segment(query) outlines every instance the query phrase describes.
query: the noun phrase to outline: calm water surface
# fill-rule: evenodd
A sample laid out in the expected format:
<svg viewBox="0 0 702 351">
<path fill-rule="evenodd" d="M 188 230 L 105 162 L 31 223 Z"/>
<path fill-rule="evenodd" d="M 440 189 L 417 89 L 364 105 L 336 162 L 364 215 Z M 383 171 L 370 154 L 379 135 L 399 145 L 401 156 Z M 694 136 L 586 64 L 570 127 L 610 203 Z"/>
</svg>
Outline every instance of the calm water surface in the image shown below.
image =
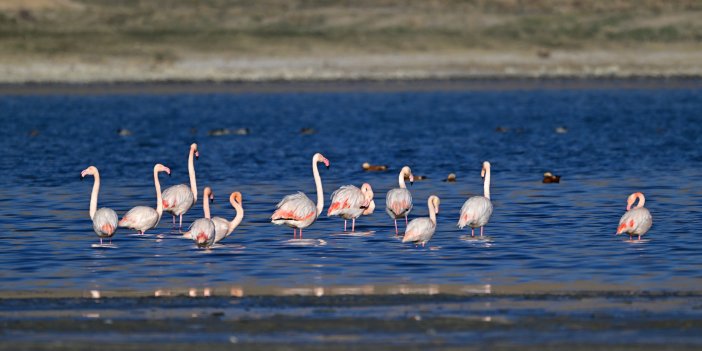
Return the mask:
<svg viewBox="0 0 702 351">
<path fill-rule="evenodd" d="M 213 288 L 286 292 L 351 287 L 356 292 L 388 291 L 414 286 L 461 291 L 602 290 L 698 290 L 702 281 L 702 237 L 700 233 L 702 182 L 700 136 L 702 132 L 702 90 L 607 90 L 490 92 L 205 94 L 0 97 L 1 140 L 4 144 L 0 185 L 0 292 L 59 294 L 92 290 L 149 293 L 162 289 Z M 161 176 L 162 187 L 187 182 L 187 151 L 190 143 L 198 142 L 201 156 L 196 165 L 199 188 L 209 184 L 215 191 L 214 215 L 234 217 L 227 200 L 229 192 L 242 191 L 246 214 L 243 223 L 232 235 L 212 250 L 200 250 L 171 230 L 170 216 L 164 216 L 159 227 L 141 238 L 121 228 L 114 238 L 115 249 L 93 248 L 98 241 L 87 214 L 93 178 L 79 181 L 79 172 L 90 164 L 99 167 L 103 181 L 98 205 L 115 209 L 120 216 L 134 205 L 156 205 L 151 170 L 156 162 L 172 168 L 172 177 Z M 300 190 L 315 198 L 310 159 L 314 152 L 322 152 L 331 162 L 331 169 L 320 169 L 327 203 L 331 192 L 342 185 L 369 182 L 375 188 L 376 213 L 359 219 L 355 236 L 343 233 L 343 220 L 323 216 L 304 232 L 305 240 L 292 241 L 292 230 L 268 223 L 277 202 L 285 195 Z M 411 187 L 415 206 L 409 218 L 427 215 L 426 198 L 433 193 L 442 198 L 436 234 L 425 248 L 402 243 L 394 235 L 393 223 L 384 211 L 385 193 L 397 184 L 397 173 L 404 164 L 412 167 L 414 174 L 429 177 Z M 484 240 L 470 240 L 455 226 L 461 205 L 469 196 L 482 193 L 481 161 L 492 161 L 492 197 L 495 209 Z M 643 191 L 655 223 L 641 244 L 613 236 L 628 194 Z M 208 136 L 209 129 L 249 127 L 251 135 Z M 359 166 L 366 161 L 390 166 L 389 172 L 364 173 Z M 541 184 L 541 174 L 548 170 L 563 176 L 560 184 Z M 187 224 L 202 215 L 201 201 L 184 217 Z M 456 184 L 441 181 L 451 172 L 458 174 Z M 300 135 L 301 127 L 315 128 L 316 135 Z M 117 136 L 117 128 L 128 128 L 134 135 Z M 568 133 L 555 133 L 556 127 L 565 127 Z"/>
</svg>

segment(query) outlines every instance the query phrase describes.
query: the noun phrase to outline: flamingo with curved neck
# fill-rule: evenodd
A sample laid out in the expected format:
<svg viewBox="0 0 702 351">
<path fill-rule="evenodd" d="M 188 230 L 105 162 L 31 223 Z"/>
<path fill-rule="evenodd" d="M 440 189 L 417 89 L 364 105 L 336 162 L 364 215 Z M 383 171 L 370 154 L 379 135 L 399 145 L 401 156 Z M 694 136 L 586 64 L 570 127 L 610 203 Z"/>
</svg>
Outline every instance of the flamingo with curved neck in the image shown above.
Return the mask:
<svg viewBox="0 0 702 351">
<path fill-rule="evenodd" d="M 467 226 L 471 226 L 471 236 L 474 237 L 474 229 L 480 226 L 480 236 L 482 237 L 484 232 L 483 228 L 488 222 L 493 211 L 493 206 L 490 200 L 490 188 L 491 166 L 490 162 L 484 160 L 481 172 L 481 177 L 484 177 L 484 196 L 474 196 L 466 200 L 460 211 L 460 217 L 457 226 L 461 229 Z"/>
<path fill-rule="evenodd" d="M 627 200 L 627 211 L 621 218 L 617 230 L 616 235 L 623 233 L 629 234 L 629 241 L 633 240 L 633 236 L 637 235 L 640 242 L 641 236 L 647 233 L 652 225 L 652 216 L 648 209 L 644 208 L 645 200 L 644 196 L 641 192 L 637 192 L 630 195 Z M 638 200 L 638 204 L 634 207 L 631 206 Z"/>
<path fill-rule="evenodd" d="M 408 215 L 412 208 L 412 198 L 411 193 L 407 189 L 405 183 L 405 176 L 409 179 L 411 184 L 414 182 L 414 177 L 409 166 L 404 166 L 398 176 L 399 188 L 390 189 L 386 196 L 386 211 L 390 217 L 394 220 L 396 235 L 397 237 L 399 234 L 397 223 L 397 219 L 404 217 L 407 226 L 408 220 Z"/>
<path fill-rule="evenodd" d="M 100 245 L 103 245 L 103 238 L 109 238 L 111 245 L 111 239 L 117 229 L 118 223 L 118 218 L 116 212 L 109 208 L 103 208 L 97 209 L 98 195 L 100 187 L 100 177 L 98 169 L 94 166 L 90 166 L 81 172 L 81 180 L 88 175 L 93 175 L 94 179 L 94 184 L 92 190 L 89 211 L 90 218 L 93 222 L 93 229 L 100 239 Z"/>
<path fill-rule="evenodd" d="M 438 214 L 439 210 L 440 201 L 439 197 L 435 195 L 432 195 L 428 198 L 427 203 L 429 214 L 429 218 L 423 217 L 414 219 L 407 226 L 402 242 L 412 242 L 416 244 L 420 244 L 423 246 L 432 238 L 435 232 L 437 224 L 436 214 Z"/>
<path fill-rule="evenodd" d="M 368 215 L 372 213 L 375 207 L 375 204 L 373 199 L 374 195 L 371 185 L 367 183 L 363 183 L 360 189 L 352 185 L 346 185 L 341 187 L 332 193 L 331 198 L 331 203 L 328 209 L 327 216 L 338 216 L 344 219 L 344 232 L 346 232 L 348 219 L 352 219 L 352 232 L 355 232 L 355 220 L 362 215 Z"/>
<path fill-rule="evenodd" d="M 230 221 L 224 218 L 220 217 L 216 217 L 212 218 L 215 225 L 215 243 L 220 241 L 227 237 L 236 229 L 243 219 L 244 215 L 244 210 L 242 204 L 242 196 L 240 192 L 232 192 L 229 199 L 232 206 L 235 209 L 236 213 L 235 217 Z"/>
<path fill-rule="evenodd" d="M 316 205 L 303 193 L 299 192 L 285 197 L 277 204 L 276 210 L 271 217 L 271 222 L 277 225 L 286 225 L 294 229 L 294 238 L 297 234 L 297 228 L 300 232 L 299 237 L 302 238 L 302 229 L 306 228 L 316 221 L 317 218 L 322 211 L 324 206 L 323 188 L 317 164 L 323 162 L 328 169 L 330 162 L 320 153 L 316 153 L 312 159 L 312 166 L 317 194 L 317 201 Z"/>
<path fill-rule="evenodd" d="M 137 206 L 128 211 L 119 222 L 119 227 L 125 227 L 136 230 L 140 234 L 144 234 L 146 230 L 154 228 L 157 226 L 161 218 L 163 211 L 161 188 L 158 176 L 159 172 L 165 172 L 170 176 L 171 172 L 169 168 L 160 164 L 156 164 L 153 170 L 153 174 L 156 193 L 156 209 L 145 206 Z"/>
<path fill-rule="evenodd" d="M 179 225 L 177 229 L 182 230 L 182 216 L 197 202 L 198 194 L 195 170 L 194 165 L 194 159 L 199 158 L 199 153 L 197 144 L 193 143 L 190 147 L 188 159 L 188 169 L 190 185 L 182 184 L 175 185 L 168 188 L 163 192 L 163 206 L 165 211 L 172 214 L 173 218 L 173 227 L 176 228 L 175 221 L 177 215 L 179 218 Z"/>
<path fill-rule="evenodd" d="M 188 232 L 184 233 L 184 237 L 194 240 L 197 246 L 201 248 L 205 247 L 209 247 L 214 244 L 215 234 L 215 226 L 210 216 L 210 210 L 209 206 L 210 202 L 214 201 L 214 195 L 210 187 L 205 187 L 203 190 L 203 210 L 204 218 L 196 219 L 191 225 Z"/>
</svg>

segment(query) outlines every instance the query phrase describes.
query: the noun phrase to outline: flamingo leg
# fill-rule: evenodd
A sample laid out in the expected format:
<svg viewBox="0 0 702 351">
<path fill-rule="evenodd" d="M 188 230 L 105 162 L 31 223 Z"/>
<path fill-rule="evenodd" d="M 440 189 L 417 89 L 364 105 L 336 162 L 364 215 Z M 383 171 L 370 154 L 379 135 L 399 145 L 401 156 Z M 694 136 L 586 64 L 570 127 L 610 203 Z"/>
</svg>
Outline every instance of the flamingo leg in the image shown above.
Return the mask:
<svg viewBox="0 0 702 351">
<path fill-rule="evenodd" d="M 408 225 L 408 218 L 406 214 L 405 218 L 406 226 Z"/>
<path fill-rule="evenodd" d="M 483 227 L 481 227 L 480 230 L 480 236 L 483 237 Z"/>
<path fill-rule="evenodd" d="M 173 229 L 176 229 L 176 216 L 174 215 L 172 215 L 172 219 Z"/>
<path fill-rule="evenodd" d="M 109 244 L 112 245 L 111 240 L 111 236 L 109 239 Z"/>
<path fill-rule="evenodd" d="M 346 232 L 347 228 L 347 221 L 345 218 L 344 223 L 344 232 Z"/>
<path fill-rule="evenodd" d="M 355 232 L 355 218 L 353 218 L 352 221 L 352 232 Z"/>
<path fill-rule="evenodd" d="M 641 239 L 641 235 L 638 235 L 638 241 L 642 240 Z"/>
<path fill-rule="evenodd" d="M 293 239 L 297 238 L 296 237 L 296 233 L 297 235 L 296 230 L 297 229 L 293 227 L 293 233 L 294 231 Z"/>
<path fill-rule="evenodd" d="M 397 220 L 395 218 L 394 222 L 395 224 L 396 236 L 400 236 L 399 235 L 397 224 Z"/>
<path fill-rule="evenodd" d="M 302 239 L 302 228 L 300 228 L 299 231 L 299 238 Z"/>
<path fill-rule="evenodd" d="M 182 231 L 182 214 L 178 217 L 180 218 L 179 223 L 179 231 Z"/>
<path fill-rule="evenodd" d="M 471 228 L 471 237 L 474 237 L 474 228 Z"/>
<path fill-rule="evenodd" d="M 101 236 L 100 238 L 100 243 L 101 247 L 103 245 L 103 241 Z"/>
</svg>

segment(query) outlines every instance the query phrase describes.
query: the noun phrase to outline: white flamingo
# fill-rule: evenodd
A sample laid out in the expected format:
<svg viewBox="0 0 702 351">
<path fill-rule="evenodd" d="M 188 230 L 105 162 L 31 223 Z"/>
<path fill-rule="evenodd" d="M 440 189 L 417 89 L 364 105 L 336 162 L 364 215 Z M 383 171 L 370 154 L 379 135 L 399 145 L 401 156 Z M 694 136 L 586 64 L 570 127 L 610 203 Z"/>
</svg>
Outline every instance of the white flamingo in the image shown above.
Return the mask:
<svg viewBox="0 0 702 351">
<path fill-rule="evenodd" d="M 165 172 L 170 175 L 170 169 L 161 164 L 156 164 L 153 169 L 153 173 L 156 192 L 156 196 L 157 204 L 156 209 L 145 206 L 137 206 L 128 211 L 119 222 L 119 226 L 135 230 L 140 234 L 144 234 L 146 230 L 154 228 L 158 225 L 163 211 L 160 183 L 158 177 L 158 173 Z"/>
<path fill-rule="evenodd" d="M 623 233 L 629 234 L 631 241 L 634 234 L 637 235 L 639 240 L 641 240 L 641 236 L 648 232 L 652 225 L 652 217 L 648 209 L 644 208 L 645 200 L 644 196 L 641 192 L 637 192 L 630 195 L 627 200 L 627 211 L 620 219 L 616 235 Z M 636 207 L 632 208 L 632 206 L 637 199 L 639 200 Z"/>
<path fill-rule="evenodd" d="M 191 225 L 188 232 L 184 234 L 185 237 L 190 238 L 194 241 L 198 247 L 210 247 L 214 243 L 215 237 L 215 226 L 210 216 L 209 204 L 214 198 L 210 187 L 205 187 L 203 191 L 203 204 L 204 218 L 196 219 Z"/>
<path fill-rule="evenodd" d="M 390 217 L 394 220 L 396 235 L 399 235 L 397 223 L 397 219 L 404 217 L 407 225 L 407 217 L 413 206 L 411 193 L 406 189 L 405 180 L 406 175 L 412 184 L 414 180 L 411 170 L 408 166 L 404 166 L 401 171 L 398 177 L 399 188 L 390 189 L 386 196 L 386 211 Z"/>
<path fill-rule="evenodd" d="M 429 218 L 423 217 L 413 219 L 407 226 L 402 242 L 412 242 L 416 244 L 420 244 L 423 246 L 431 239 L 436 229 L 436 215 L 439 211 L 440 200 L 436 195 L 432 195 L 428 199 L 427 203 L 429 212 Z"/>
<path fill-rule="evenodd" d="M 331 198 L 331 203 L 327 215 L 330 216 L 341 216 L 344 220 L 344 232 L 346 231 L 348 218 L 352 220 L 352 232 L 355 232 L 355 220 L 362 215 L 368 215 L 373 213 L 375 206 L 373 198 L 374 194 L 372 188 L 369 183 L 364 183 L 360 189 L 352 185 L 346 185 L 341 187 L 332 193 Z"/>
<path fill-rule="evenodd" d="M 488 222 L 493 211 L 493 206 L 490 200 L 490 178 L 491 166 L 489 162 L 485 160 L 481 172 L 481 177 L 484 177 L 484 196 L 474 196 L 465 201 L 460 211 L 460 217 L 457 225 L 461 230 L 466 226 L 471 226 L 471 236 L 474 236 L 474 229 L 480 226 L 480 236 L 483 237 L 483 228 Z"/>
<path fill-rule="evenodd" d="M 111 245 L 111 239 L 117 229 L 118 217 L 115 211 L 109 208 L 103 208 L 97 209 L 98 196 L 100 185 L 100 177 L 98 169 L 94 166 L 90 166 L 81 172 L 81 180 L 88 175 L 94 175 L 94 182 L 90 202 L 89 214 L 93 222 L 93 229 L 100 239 L 100 245 L 103 245 L 103 238 L 109 238 Z"/>
<path fill-rule="evenodd" d="M 236 229 L 243 219 L 244 215 L 243 205 L 242 200 L 242 194 L 239 192 L 233 192 L 230 196 L 230 203 L 235 210 L 236 214 L 234 218 L 230 221 L 221 217 L 217 217 L 211 218 L 215 226 L 215 238 L 214 242 L 216 243 L 222 240 L 227 237 Z"/>
<path fill-rule="evenodd" d="M 271 222 L 277 225 L 286 225 L 294 229 L 294 238 L 296 234 L 298 228 L 300 232 L 299 236 L 302 238 L 302 229 L 306 228 L 312 224 L 322 212 L 324 205 L 323 189 L 317 165 L 320 162 L 324 163 L 327 168 L 329 168 L 329 162 L 321 153 L 316 153 L 312 159 L 312 166 L 317 194 L 317 202 L 316 206 L 304 193 L 300 192 L 286 196 L 277 204 L 276 209 L 271 218 Z"/>
<path fill-rule="evenodd" d="M 164 211 L 173 215 L 173 226 L 175 229 L 175 221 L 177 215 L 179 218 L 179 225 L 178 229 L 182 230 L 182 223 L 183 215 L 196 203 L 198 194 L 195 171 L 194 164 L 194 158 L 199 158 L 199 154 L 197 144 L 193 143 L 190 147 L 188 162 L 188 170 L 190 181 L 190 186 L 183 184 L 174 185 L 164 190 L 162 195 Z"/>
</svg>

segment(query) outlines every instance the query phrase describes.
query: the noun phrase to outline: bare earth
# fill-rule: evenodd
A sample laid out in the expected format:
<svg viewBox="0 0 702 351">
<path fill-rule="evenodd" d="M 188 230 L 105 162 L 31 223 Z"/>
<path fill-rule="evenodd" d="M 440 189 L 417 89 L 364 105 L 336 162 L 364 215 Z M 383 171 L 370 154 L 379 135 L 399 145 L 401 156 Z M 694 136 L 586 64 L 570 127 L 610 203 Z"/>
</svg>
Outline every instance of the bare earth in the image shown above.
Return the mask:
<svg viewBox="0 0 702 351">
<path fill-rule="evenodd" d="M 349 3 L 271 0 L 250 2 L 190 1 L 5 0 L 0 3 L 0 83 L 53 82 L 79 83 L 98 82 L 330 80 L 445 79 L 576 77 L 702 77 L 702 2 L 689 0 L 594 1 L 584 2 L 573 0 L 416 1 L 362 0 Z"/>
</svg>

